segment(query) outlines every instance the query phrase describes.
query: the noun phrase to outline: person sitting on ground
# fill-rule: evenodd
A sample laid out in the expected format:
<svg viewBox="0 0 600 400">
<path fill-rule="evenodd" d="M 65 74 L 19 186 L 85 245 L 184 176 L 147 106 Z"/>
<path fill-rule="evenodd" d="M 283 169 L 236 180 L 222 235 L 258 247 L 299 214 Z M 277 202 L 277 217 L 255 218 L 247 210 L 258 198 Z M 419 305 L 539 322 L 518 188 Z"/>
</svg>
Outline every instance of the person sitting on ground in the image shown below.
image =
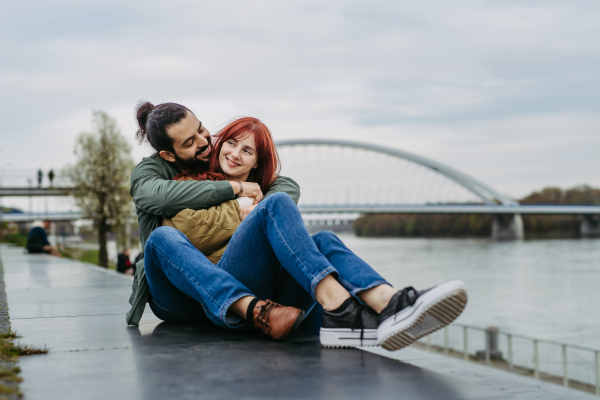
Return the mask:
<svg viewBox="0 0 600 400">
<path fill-rule="evenodd" d="M 207 170 L 212 149 L 209 132 L 187 107 L 174 103 L 164 103 L 155 107 L 150 103 L 143 103 L 138 106 L 137 116 L 140 129 L 136 135 L 140 142 L 147 140 L 157 152 L 139 162 L 132 172 L 130 193 L 133 199 L 140 228 L 140 241 L 142 246 L 129 300 L 131 307 L 125 318 L 128 325 L 138 325 L 147 302 L 153 310 L 171 311 L 158 301 L 152 290 L 160 294 L 161 281 L 170 287 L 171 283 L 166 276 L 161 277 L 151 289 L 148 284 L 145 265 L 149 263 L 145 254 L 145 245 L 151 233 L 162 224 L 163 218 L 172 217 L 184 209 L 207 209 L 233 199 L 239 195 L 260 200 L 264 195 L 257 183 L 247 183 L 242 187 L 238 182 L 220 181 L 173 181 L 175 176 L 187 170 Z M 173 311 L 170 316 L 186 322 L 205 321 L 207 317 L 200 302 L 190 303 L 187 295 L 175 288 L 170 300 L 186 308 L 185 316 Z M 194 261 L 206 268 L 203 279 L 210 280 L 216 270 L 223 288 L 229 286 L 235 292 L 242 286 L 227 272 L 218 268 L 195 248 Z M 291 179 L 278 175 L 264 196 L 268 196 L 285 191 L 296 203 L 300 195 L 299 186 Z M 221 307 L 222 311 L 213 321 L 219 326 L 230 327 L 241 325 L 239 316 L 229 309 L 231 304 L 221 304 L 214 302 L 214 308 Z M 178 243 L 169 248 L 169 253 L 179 254 L 183 244 Z M 285 315 L 279 309 L 269 315 L 272 323 L 277 316 Z M 249 207 L 241 207 L 240 212 L 243 216 L 249 212 Z M 179 123 L 188 116 L 184 125 Z M 194 126 L 190 128 L 190 117 Z M 264 304 L 258 303 L 257 310 Z"/>
<path fill-rule="evenodd" d="M 306 230 L 297 207 L 287 194 L 276 193 L 262 201 L 258 197 L 229 241 L 215 269 L 204 263 L 205 258 L 196 256 L 198 250 L 184 233 L 168 226 L 159 227 L 150 234 L 145 247 L 146 260 L 145 269 L 152 297 L 151 306 L 154 314 L 165 321 L 200 318 L 198 310 L 218 325 L 231 328 L 245 326 L 243 319 L 276 338 L 283 338 L 302 323 L 308 332 L 319 333 L 322 345 L 333 347 L 365 345 L 380 345 L 389 350 L 399 349 L 448 324 L 460 314 L 466 305 L 467 295 L 463 282 L 451 281 L 425 291 L 417 291 L 411 287 L 398 291 L 352 252 L 332 232 L 321 232 L 311 237 Z M 268 190 L 277 175 L 279 160 L 269 131 L 258 119 L 242 118 L 228 125 L 217 136 L 211 160 L 212 172 L 221 173 L 231 182 L 237 182 L 241 191 L 251 178 L 259 183 L 261 190 Z M 198 126 L 199 122 L 190 111 L 180 122 L 180 128 Z M 200 232 L 192 234 L 190 238 L 212 234 L 205 218 L 195 222 L 202 227 Z M 241 318 L 235 324 L 223 319 L 223 312 L 232 311 Z M 288 317 L 268 320 L 279 308 Z M 195 224 L 189 210 L 183 210 L 183 220 Z"/>
<path fill-rule="evenodd" d="M 50 220 L 46 220 L 42 222 L 40 221 L 35 221 L 32 226 L 33 226 L 28 236 L 26 247 L 30 254 L 45 253 L 62 258 L 62 254 L 58 250 L 58 249 L 50 244 L 47 237 L 46 230 L 50 229 Z"/>
<path fill-rule="evenodd" d="M 131 254 L 130 249 L 125 248 L 118 256 L 117 263 L 117 272 L 124 273 L 124 274 L 133 275 L 133 268 L 130 260 L 130 256 Z"/>
</svg>

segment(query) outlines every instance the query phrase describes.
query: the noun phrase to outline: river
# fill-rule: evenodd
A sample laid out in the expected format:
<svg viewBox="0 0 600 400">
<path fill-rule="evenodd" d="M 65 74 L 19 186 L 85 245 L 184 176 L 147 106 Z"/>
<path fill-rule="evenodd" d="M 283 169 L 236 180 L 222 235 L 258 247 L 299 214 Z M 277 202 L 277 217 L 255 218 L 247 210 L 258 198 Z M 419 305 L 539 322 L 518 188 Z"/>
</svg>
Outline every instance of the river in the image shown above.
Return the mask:
<svg viewBox="0 0 600 400">
<path fill-rule="evenodd" d="M 466 283 L 469 296 L 468 306 L 456 322 L 482 327 L 496 326 L 505 331 L 538 338 L 553 340 L 600 349 L 600 239 L 544 240 L 532 240 L 499 242 L 486 239 L 443 239 L 361 238 L 348 234 L 339 235 L 346 245 L 371 265 L 396 287 L 412 286 L 418 289 L 426 288 L 451 279 L 460 279 Z"/>
</svg>

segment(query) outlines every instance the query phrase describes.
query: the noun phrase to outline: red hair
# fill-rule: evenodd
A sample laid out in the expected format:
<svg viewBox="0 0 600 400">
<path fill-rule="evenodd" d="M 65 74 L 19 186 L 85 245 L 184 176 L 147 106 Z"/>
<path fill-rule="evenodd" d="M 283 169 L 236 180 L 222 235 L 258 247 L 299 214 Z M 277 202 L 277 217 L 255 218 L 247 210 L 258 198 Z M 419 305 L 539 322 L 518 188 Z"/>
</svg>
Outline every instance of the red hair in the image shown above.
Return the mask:
<svg viewBox="0 0 600 400">
<path fill-rule="evenodd" d="M 263 193 L 267 192 L 279 173 L 280 167 L 280 160 L 273 140 L 269 129 L 258 119 L 250 117 L 244 117 L 233 121 L 217 133 L 214 138 L 213 149 L 211 155 L 210 170 L 220 174 L 223 174 L 219 161 L 219 156 L 223 143 L 230 139 L 242 140 L 253 133 L 256 145 L 257 159 L 257 168 L 252 171 L 249 176 L 249 180 L 258 183 Z"/>
<path fill-rule="evenodd" d="M 207 180 L 216 181 L 227 180 L 224 174 L 207 171 L 201 172 L 190 170 L 181 173 L 175 176 L 172 180 L 180 181 L 184 181 L 193 180 L 202 181 Z"/>
</svg>

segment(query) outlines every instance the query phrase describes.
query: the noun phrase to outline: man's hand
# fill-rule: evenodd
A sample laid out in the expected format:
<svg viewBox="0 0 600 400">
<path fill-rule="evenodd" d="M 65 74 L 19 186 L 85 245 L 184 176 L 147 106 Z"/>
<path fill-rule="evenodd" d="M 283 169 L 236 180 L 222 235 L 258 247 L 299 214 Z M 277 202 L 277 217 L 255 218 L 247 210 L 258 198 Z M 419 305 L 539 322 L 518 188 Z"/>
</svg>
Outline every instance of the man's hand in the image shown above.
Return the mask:
<svg viewBox="0 0 600 400">
<path fill-rule="evenodd" d="M 243 182 L 242 187 L 242 192 L 238 194 L 241 197 L 250 197 L 254 198 L 254 204 L 258 203 L 263 199 L 263 194 L 260 187 L 257 183 L 253 182 Z"/>
<path fill-rule="evenodd" d="M 249 215 L 249 214 L 258 204 L 257 203 L 252 205 L 241 207 L 239 213 L 241 222 L 242 221 Z"/>
</svg>

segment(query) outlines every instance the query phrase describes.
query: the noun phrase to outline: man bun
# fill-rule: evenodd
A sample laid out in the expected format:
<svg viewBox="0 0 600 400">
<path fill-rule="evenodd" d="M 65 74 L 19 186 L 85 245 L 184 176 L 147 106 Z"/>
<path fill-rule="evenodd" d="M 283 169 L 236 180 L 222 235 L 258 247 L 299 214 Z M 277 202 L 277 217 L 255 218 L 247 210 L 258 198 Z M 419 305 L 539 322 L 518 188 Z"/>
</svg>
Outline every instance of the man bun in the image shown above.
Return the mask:
<svg viewBox="0 0 600 400">
<path fill-rule="evenodd" d="M 170 126 L 177 123 L 186 117 L 187 112 L 191 112 L 185 106 L 175 103 L 162 103 L 155 106 L 152 103 L 143 101 L 137 104 L 136 116 L 138 127 L 135 137 L 140 143 L 147 140 L 154 149 L 158 152 L 165 150 L 173 152 L 173 139 L 167 133 L 166 129 Z"/>
<path fill-rule="evenodd" d="M 143 102 L 143 101 L 138 104 L 136 113 L 138 126 L 138 130 L 135 135 L 136 139 L 138 139 L 141 144 L 146 138 L 147 131 L 146 126 L 150 112 L 156 107 L 152 103 L 148 102 Z"/>
</svg>

